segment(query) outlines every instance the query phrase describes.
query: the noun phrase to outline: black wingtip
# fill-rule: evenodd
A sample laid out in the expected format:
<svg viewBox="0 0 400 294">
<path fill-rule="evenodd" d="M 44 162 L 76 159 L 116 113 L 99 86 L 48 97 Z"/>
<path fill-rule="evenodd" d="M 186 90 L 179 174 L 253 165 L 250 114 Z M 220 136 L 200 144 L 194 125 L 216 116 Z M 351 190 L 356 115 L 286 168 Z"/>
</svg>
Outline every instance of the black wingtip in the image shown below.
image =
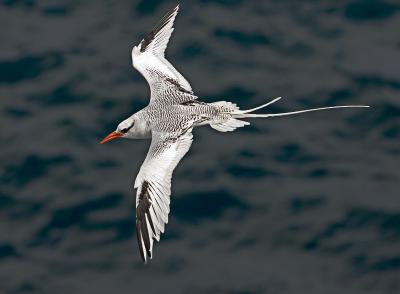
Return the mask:
<svg viewBox="0 0 400 294">
<path fill-rule="evenodd" d="M 147 263 L 146 259 L 144 255 L 144 252 L 141 239 L 140 232 L 140 224 L 136 223 L 136 232 L 138 245 L 139 251 L 141 258 L 144 263 Z"/>
<path fill-rule="evenodd" d="M 137 221 L 136 228 L 137 239 L 139 250 L 139 251 L 142 261 L 146 264 L 148 260 L 152 258 L 152 254 L 150 246 L 150 239 L 147 230 L 147 226 L 146 222 Z"/>
<path fill-rule="evenodd" d="M 140 45 L 140 51 L 142 52 L 146 51 L 147 48 L 159 31 L 163 29 L 165 25 L 169 22 L 173 14 L 177 13 L 179 9 L 179 2 L 176 6 L 168 11 L 159 22 L 152 30 L 142 41 Z"/>
<path fill-rule="evenodd" d="M 151 205 L 149 193 L 150 183 L 146 181 L 144 181 L 138 197 L 139 202 L 136 209 L 136 229 L 139 248 L 140 253 L 142 260 L 146 263 L 148 258 L 152 258 L 151 246 L 152 246 L 153 239 L 152 235 L 155 234 L 155 230 L 154 225 L 151 218 L 149 210 Z M 151 231 L 149 231 L 147 222 L 149 224 Z"/>
</svg>

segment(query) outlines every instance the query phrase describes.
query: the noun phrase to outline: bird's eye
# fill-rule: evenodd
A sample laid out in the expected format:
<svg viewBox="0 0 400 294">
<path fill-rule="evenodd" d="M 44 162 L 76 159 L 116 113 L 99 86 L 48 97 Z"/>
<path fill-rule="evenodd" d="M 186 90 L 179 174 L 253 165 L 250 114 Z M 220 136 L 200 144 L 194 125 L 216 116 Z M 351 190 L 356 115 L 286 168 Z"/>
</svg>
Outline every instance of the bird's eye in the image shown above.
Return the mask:
<svg viewBox="0 0 400 294">
<path fill-rule="evenodd" d="M 119 130 L 120 133 L 125 134 L 126 133 L 133 127 L 134 123 L 132 122 L 130 126 L 126 127 L 123 128 Z"/>
</svg>

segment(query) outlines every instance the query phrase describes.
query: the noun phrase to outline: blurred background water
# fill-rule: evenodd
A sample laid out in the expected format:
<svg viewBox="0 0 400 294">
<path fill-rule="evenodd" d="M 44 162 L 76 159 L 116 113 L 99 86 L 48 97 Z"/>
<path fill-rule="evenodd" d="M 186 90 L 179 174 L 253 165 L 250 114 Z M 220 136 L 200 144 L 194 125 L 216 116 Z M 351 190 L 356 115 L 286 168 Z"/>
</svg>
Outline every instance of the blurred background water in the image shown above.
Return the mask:
<svg viewBox="0 0 400 294">
<path fill-rule="evenodd" d="M 149 265 L 142 265 L 136 246 L 133 182 L 150 142 L 125 140 L 100 146 L 97 142 L 122 120 L 148 103 L 148 87 L 144 80 L 131 66 L 130 51 L 175 2 L 146 0 L 136 1 L 72 1 L 0 0 L 0 119 L 1 123 L 0 232 L 0 293 L 301 293 L 400 293 L 400 212 L 399 175 L 400 133 L 400 2 L 392 0 L 302 1 L 277 1 L 211 0 L 182 1 L 173 37 L 167 52 L 169 59 L 190 81 L 197 95 L 206 102 L 230 100 L 245 108 L 258 105 L 273 97 L 284 96 L 283 100 L 270 107 L 271 112 L 286 111 L 339 104 L 369 104 L 371 109 L 349 109 L 254 121 L 251 126 L 228 134 L 222 134 L 208 128 L 195 129 L 195 144 L 175 171 L 170 221 L 160 243 L 155 245 L 154 258 Z"/>
</svg>

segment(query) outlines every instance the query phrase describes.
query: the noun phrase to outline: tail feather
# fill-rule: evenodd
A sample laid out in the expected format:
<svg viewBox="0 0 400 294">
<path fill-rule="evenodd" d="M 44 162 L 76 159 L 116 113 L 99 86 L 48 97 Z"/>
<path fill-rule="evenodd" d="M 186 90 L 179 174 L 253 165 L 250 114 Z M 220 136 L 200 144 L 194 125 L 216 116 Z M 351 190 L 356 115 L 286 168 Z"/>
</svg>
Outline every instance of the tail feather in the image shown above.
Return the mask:
<svg viewBox="0 0 400 294">
<path fill-rule="evenodd" d="M 371 106 L 363 105 L 348 105 L 334 106 L 317 108 L 301 110 L 297 111 L 279 113 L 267 114 L 257 114 L 251 113 L 257 110 L 263 108 L 281 99 L 281 97 L 278 97 L 267 103 L 257 107 L 247 110 L 237 110 L 232 114 L 236 118 L 266 118 L 271 117 L 286 116 L 303 113 L 324 110 L 336 109 L 341 108 L 367 108 Z"/>
<path fill-rule="evenodd" d="M 265 104 L 260 105 L 260 106 L 250 109 L 246 110 L 242 110 L 241 113 L 245 114 L 246 113 L 250 113 L 263 108 L 268 106 L 274 103 L 282 98 L 283 97 L 277 97 Z"/>
<path fill-rule="evenodd" d="M 214 120 L 210 122 L 210 126 L 216 130 L 222 132 L 226 132 L 235 130 L 237 128 L 245 126 L 250 124 L 249 122 L 240 120 L 233 117 L 232 114 L 235 113 L 240 112 L 239 107 L 235 104 L 231 102 L 222 101 L 218 101 L 211 104 L 219 109 L 222 115 Z"/>
<path fill-rule="evenodd" d="M 248 122 L 239 119 L 254 118 L 263 118 L 294 115 L 302 113 L 309 112 L 342 108 L 364 108 L 370 106 L 364 105 L 346 105 L 325 107 L 309 109 L 295 111 L 289 112 L 266 114 L 256 114 L 252 112 L 261 109 L 270 105 L 281 99 L 281 97 L 277 97 L 269 102 L 254 108 L 246 110 L 240 110 L 236 104 L 230 102 L 222 101 L 216 102 L 212 104 L 220 109 L 222 116 L 210 122 L 210 126 L 215 129 L 222 132 L 232 131 L 237 128 L 245 126 L 251 124 Z"/>
<path fill-rule="evenodd" d="M 248 125 L 251 123 L 233 118 L 231 118 L 223 121 L 219 121 L 211 122 L 210 125 L 213 128 L 218 131 L 222 132 L 226 132 L 235 130 L 237 128 L 242 127 L 246 125 Z"/>
</svg>

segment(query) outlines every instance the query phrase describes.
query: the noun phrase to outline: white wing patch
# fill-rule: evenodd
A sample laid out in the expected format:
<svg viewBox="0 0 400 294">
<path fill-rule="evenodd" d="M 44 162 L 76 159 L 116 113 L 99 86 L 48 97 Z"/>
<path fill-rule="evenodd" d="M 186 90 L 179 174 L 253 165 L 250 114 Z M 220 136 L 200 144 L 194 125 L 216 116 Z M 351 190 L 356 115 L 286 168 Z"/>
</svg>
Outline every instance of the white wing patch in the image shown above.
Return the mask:
<svg viewBox="0 0 400 294">
<path fill-rule="evenodd" d="M 192 95 L 191 100 L 196 99 L 188 82 L 164 57 L 166 47 L 174 29 L 173 26 L 179 7 L 178 5 L 164 16 L 157 26 L 141 41 L 139 45 L 134 47 L 132 51 L 132 62 L 134 67 L 142 74 L 149 84 L 151 92 L 151 102 L 166 103 L 174 103 L 176 99 L 166 99 L 171 96 L 165 96 L 165 90 L 167 89 L 175 92 L 173 96 L 178 97 L 181 93 Z M 154 72 L 160 73 L 155 76 Z"/>
<path fill-rule="evenodd" d="M 179 162 L 190 148 L 193 138 L 191 127 L 185 133 L 178 136 L 175 134 L 164 134 L 153 132 L 151 144 L 148 153 L 144 162 L 135 181 L 135 188 L 137 188 L 136 203 L 136 230 L 138 243 L 140 254 L 144 262 L 152 258 L 152 251 L 154 239 L 159 241 L 160 234 L 164 232 L 165 225 L 168 221 L 171 189 L 171 180 L 173 171 Z"/>
</svg>

